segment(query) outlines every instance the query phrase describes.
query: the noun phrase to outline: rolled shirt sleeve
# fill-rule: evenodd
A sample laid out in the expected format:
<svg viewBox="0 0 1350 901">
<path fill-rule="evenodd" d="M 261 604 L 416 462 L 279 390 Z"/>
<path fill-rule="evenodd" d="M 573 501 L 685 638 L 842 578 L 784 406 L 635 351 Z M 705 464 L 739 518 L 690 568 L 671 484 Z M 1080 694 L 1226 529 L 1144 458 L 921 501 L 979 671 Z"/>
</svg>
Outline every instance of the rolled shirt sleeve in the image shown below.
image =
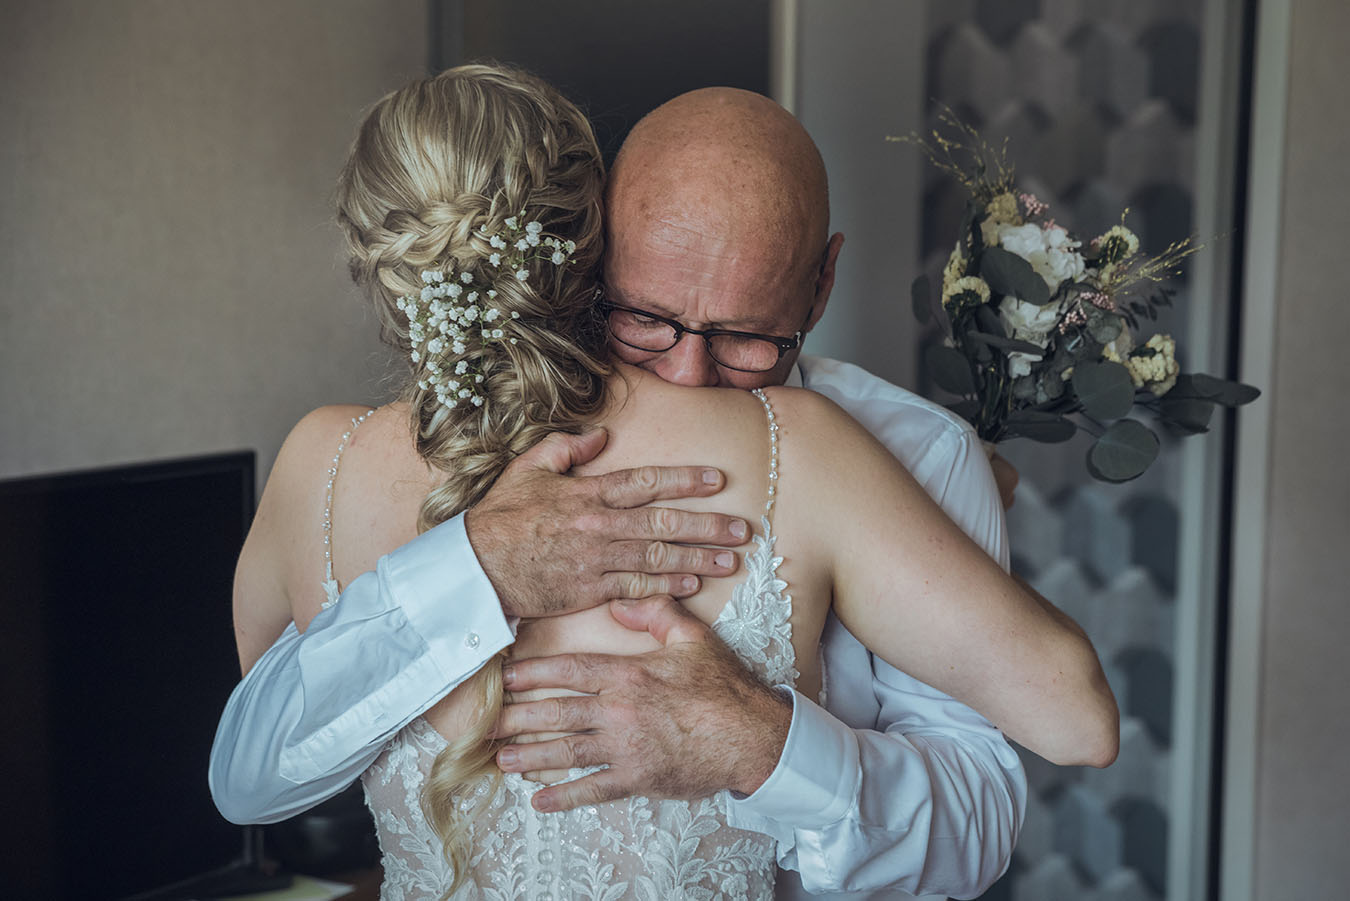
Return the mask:
<svg viewBox="0 0 1350 901">
<path fill-rule="evenodd" d="M 503 614 L 494 591 L 472 552 L 461 515 L 441 524 L 379 560 L 376 570 L 353 580 L 336 604 L 321 612 L 302 635 L 292 623 L 238 685 L 228 701 L 213 743 L 209 771 L 210 790 L 222 815 L 234 822 L 274 822 L 294 815 L 338 793 L 370 765 L 388 739 L 460 684 L 514 639 L 513 625 Z"/>
</svg>

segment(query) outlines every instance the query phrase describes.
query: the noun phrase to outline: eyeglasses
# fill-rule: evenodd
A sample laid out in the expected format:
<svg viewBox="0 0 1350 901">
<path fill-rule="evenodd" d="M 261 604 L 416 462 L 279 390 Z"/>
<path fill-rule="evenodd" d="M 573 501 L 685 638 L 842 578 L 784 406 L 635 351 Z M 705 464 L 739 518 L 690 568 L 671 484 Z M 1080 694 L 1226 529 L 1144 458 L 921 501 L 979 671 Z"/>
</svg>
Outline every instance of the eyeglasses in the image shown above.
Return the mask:
<svg viewBox="0 0 1350 901">
<path fill-rule="evenodd" d="M 745 372 L 763 372 L 773 369 L 787 352 L 800 347 L 810 312 L 799 330 L 790 338 L 724 329 L 693 329 L 675 320 L 646 311 L 623 306 L 602 299 L 597 306 L 607 317 L 609 331 L 616 340 L 632 348 L 649 352 L 663 352 L 674 348 L 686 333 L 701 336 L 704 340 L 709 356 L 718 364 L 728 369 Z"/>
</svg>

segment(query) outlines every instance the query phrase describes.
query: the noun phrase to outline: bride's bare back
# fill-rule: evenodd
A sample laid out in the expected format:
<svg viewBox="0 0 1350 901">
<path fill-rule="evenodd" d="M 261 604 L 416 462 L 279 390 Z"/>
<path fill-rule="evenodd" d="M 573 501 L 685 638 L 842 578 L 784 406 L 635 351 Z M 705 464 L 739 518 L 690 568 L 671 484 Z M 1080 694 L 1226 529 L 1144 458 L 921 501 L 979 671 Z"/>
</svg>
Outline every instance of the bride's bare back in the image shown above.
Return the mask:
<svg viewBox="0 0 1350 901">
<path fill-rule="evenodd" d="M 610 435 L 602 455 L 574 472 L 586 475 L 645 465 L 716 465 L 727 476 L 724 490 L 712 498 L 666 502 L 662 505 L 693 511 L 714 510 L 743 518 L 761 533 L 770 482 L 770 432 L 764 407 L 752 393 L 727 389 L 693 389 L 671 385 L 638 369 L 624 367 L 611 384 L 611 403 L 598 421 Z M 342 586 L 374 566 L 379 557 L 416 536 L 414 525 L 422 498 L 438 479 L 415 454 L 404 410 L 396 405 L 378 409 L 357 429 L 341 459 L 339 476 L 335 481 L 331 533 L 334 574 Z M 812 541 L 794 541 L 801 530 L 796 518 L 805 506 L 780 495 L 772 516 L 784 561 L 778 570 L 793 596 L 792 631 L 800 675 L 797 686 L 811 697 L 819 692 L 820 676 L 816 651 L 830 599 L 828 572 L 813 559 Z M 523 621 L 510 654 L 517 659 L 565 653 L 640 654 L 660 647 L 650 635 L 621 627 L 604 605 L 570 615 Z M 314 576 L 313 551 L 323 552 L 310 538 L 308 553 L 297 547 L 286 580 L 293 601 L 290 613 L 302 628 L 317 614 L 324 597 Z M 793 389 L 770 389 L 780 423 L 779 481 L 785 493 L 797 490 L 797 456 L 793 449 Z M 743 577 L 741 569 L 729 577 L 703 580 L 701 590 L 684 602 L 700 619 L 712 624 Z M 429 722 L 448 738 L 460 733 L 470 712 L 469 703 L 454 692 L 425 715 Z M 315 431 L 332 431 L 365 411 L 355 407 L 335 407 L 316 412 Z M 522 700 L 566 693 L 539 691 L 521 695 Z M 327 479 L 313 479 L 324 490 Z M 784 552 L 800 543 L 801 551 Z"/>
<path fill-rule="evenodd" d="M 780 426 L 779 485 L 773 522 L 792 602 L 793 639 L 804 694 L 813 694 L 819 687 L 816 647 L 829 609 L 879 657 L 979 710 L 1014 739 L 1055 761 L 1077 751 L 1076 723 L 1093 717 L 1095 687 L 1064 675 L 1097 663 L 1089 645 L 1018 586 L 949 520 L 886 450 L 830 401 L 803 389 L 767 389 Z M 611 402 L 598 419 L 611 436 L 604 452 L 579 472 L 600 472 L 637 465 L 712 465 L 726 473 L 726 489 L 713 497 L 662 504 L 738 515 L 758 528 L 768 488 L 769 440 L 764 408 L 750 392 L 676 386 L 626 366 L 610 382 Z M 342 433 L 361 408 L 339 407 L 318 410 L 297 427 L 280 456 L 259 516 L 273 518 L 268 534 L 290 536 L 245 552 L 237 593 L 261 598 L 279 582 L 291 605 L 258 624 L 252 644 L 292 616 L 303 630 L 322 605 L 322 529 L 328 465 Z M 342 585 L 374 567 L 377 558 L 412 539 L 420 501 L 439 480 L 415 454 L 404 409 L 392 405 L 375 412 L 354 435 L 341 461 L 333 498 L 332 552 L 336 577 Z M 640 653 L 656 648 L 650 636 L 624 629 L 603 608 L 527 623 L 510 653 L 517 658 L 569 652 Z M 708 579 L 686 605 L 705 622 L 713 621 L 740 578 Z M 456 735 L 468 713 L 453 693 L 427 716 L 443 735 Z M 241 649 L 250 638 L 241 625 Z"/>
</svg>

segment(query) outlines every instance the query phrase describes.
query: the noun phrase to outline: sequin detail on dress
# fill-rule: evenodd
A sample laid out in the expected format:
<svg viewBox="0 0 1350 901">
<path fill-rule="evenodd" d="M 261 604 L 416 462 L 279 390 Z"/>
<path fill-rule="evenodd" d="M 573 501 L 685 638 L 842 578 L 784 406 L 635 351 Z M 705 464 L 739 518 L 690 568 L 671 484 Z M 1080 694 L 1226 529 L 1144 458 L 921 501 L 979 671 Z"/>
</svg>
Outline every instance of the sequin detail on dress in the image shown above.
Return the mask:
<svg viewBox="0 0 1350 901">
<path fill-rule="evenodd" d="M 340 461 L 348 442 L 356 430 L 376 410 L 370 409 L 363 414 L 351 420 L 351 427 L 343 434 L 332 462 L 327 471 L 328 475 L 324 516 L 322 524 L 325 564 L 325 577 L 322 584 L 326 599 L 321 605 L 321 609 L 327 609 L 337 602 L 340 596 L 340 587 L 333 575 L 331 551 L 332 510 L 334 487 Z"/>
<path fill-rule="evenodd" d="M 727 826 L 725 793 L 694 801 L 658 801 L 640 797 L 551 814 L 538 814 L 528 801 L 538 786 L 515 774 L 505 774 L 502 788 L 472 829 L 469 878 L 453 898 L 498 901 L 524 898 L 552 901 L 567 899 L 666 901 L 673 899 L 772 899 L 776 869 L 775 847 L 771 837 Z M 361 779 L 374 817 L 383 855 L 382 901 L 439 899 L 452 880 L 440 843 L 421 812 L 420 792 L 445 739 L 420 717 L 396 735 Z M 777 482 L 777 425 L 767 398 L 756 390 L 769 418 L 771 442 L 768 498 L 754 549 L 745 556 L 746 574 L 712 627 L 757 677 L 769 684 L 792 683 L 797 676 L 791 636 L 791 600 L 776 572 L 782 558 L 775 556 L 771 517 Z M 572 770 L 569 777 L 576 778 L 594 770 Z"/>
</svg>

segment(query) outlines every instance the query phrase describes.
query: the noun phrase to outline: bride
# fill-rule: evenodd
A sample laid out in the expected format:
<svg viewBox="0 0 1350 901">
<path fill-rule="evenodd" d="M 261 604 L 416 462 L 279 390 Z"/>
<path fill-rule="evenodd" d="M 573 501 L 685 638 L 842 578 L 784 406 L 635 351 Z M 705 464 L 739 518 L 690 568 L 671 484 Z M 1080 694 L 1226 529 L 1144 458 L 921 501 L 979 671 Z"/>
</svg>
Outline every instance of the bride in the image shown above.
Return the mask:
<svg viewBox="0 0 1350 901">
<path fill-rule="evenodd" d="M 386 336 L 411 364 L 399 401 L 380 408 L 335 407 L 314 411 L 293 430 L 266 490 L 253 531 L 286 538 L 246 544 L 237 579 L 280 589 L 301 629 L 381 556 L 477 502 L 509 463 L 549 433 L 603 426 L 611 436 L 603 454 L 580 472 L 713 460 L 727 476 L 717 498 L 682 502 L 688 510 L 717 509 L 758 525 L 740 575 L 704 580 L 685 606 L 713 627 L 742 663 L 769 684 L 790 683 L 814 697 L 822 684 L 816 649 L 830 609 L 883 660 L 964 701 L 1030 749 L 1049 755 L 1066 732 L 1102 717 L 1110 695 L 1066 676 L 1097 667 L 1089 645 L 1023 590 L 949 520 L 883 446 L 830 401 L 808 390 L 779 387 L 750 391 L 679 387 L 608 355 L 605 313 L 616 339 L 637 347 L 653 321 L 599 302 L 603 165 L 588 123 L 578 110 L 544 82 L 505 67 L 463 66 L 389 94 L 366 115 L 340 179 L 337 201 L 355 279 L 368 290 Z M 771 838 L 727 826 L 721 795 L 689 802 L 632 799 L 546 815 L 531 807 L 532 782 L 496 771 L 490 734 L 503 700 L 500 656 L 397 735 L 362 778 L 384 853 L 384 898 L 633 897 L 772 897 L 776 858 Z M 523 658 L 573 651 L 636 655 L 658 646 L 650 635 L 625 629 L 603 608 L 522 623 L 511 656 Z"/>
</svg>

